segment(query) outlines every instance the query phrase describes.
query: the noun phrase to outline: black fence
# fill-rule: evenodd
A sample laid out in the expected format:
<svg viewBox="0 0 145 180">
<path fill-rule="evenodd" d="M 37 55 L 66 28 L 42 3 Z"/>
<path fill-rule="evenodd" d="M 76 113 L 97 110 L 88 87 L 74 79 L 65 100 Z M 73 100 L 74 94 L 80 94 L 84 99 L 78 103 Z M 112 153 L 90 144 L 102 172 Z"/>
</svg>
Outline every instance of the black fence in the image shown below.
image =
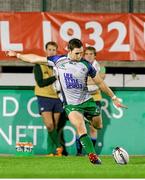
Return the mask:
<svg viewBox="0 0 145 180">
<path fill-rule="evenodd" d="M 145 11 L 145 0 L 84 0 L 36 0 L 0 0 L 0 11 L 2 12 L 6 11 L 29 12 L 35 11 L 40 12 L 40 11 L 57 12 L 90 12 L 103 13 L 101 12 L 110 13 L 126 13 L 130 12 L 139 13 L 144 13 Z"/>
</svg>

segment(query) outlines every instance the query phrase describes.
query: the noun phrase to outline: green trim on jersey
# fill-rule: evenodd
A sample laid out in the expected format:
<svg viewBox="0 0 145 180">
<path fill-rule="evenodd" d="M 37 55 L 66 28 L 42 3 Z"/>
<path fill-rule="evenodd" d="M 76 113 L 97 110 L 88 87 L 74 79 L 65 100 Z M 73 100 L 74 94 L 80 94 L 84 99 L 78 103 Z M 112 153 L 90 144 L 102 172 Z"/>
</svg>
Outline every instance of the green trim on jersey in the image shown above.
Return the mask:
<svg viewBox="0 0 145 180">
<path fill-rule="evenodd" d="M 106 68 L 104 67 L 100 67 L 100 73 L 106 73 Z"/>
<path fill-rule="evenodd" d="M 84 59 L 81 59 L 80 62 L 84 64 L 88 69 L 89 66 L 89 62 Z"/>
<path fill-rule="evenodd" d="M 65 105 L 65 110 L 68 116 L 69 114 L 69 113 L 73 111 L 77 111 L 84 115 L 86 118 L 91 119 L 92 119 L 93 116 L 99 116 L 100 114 L 100 109 L 98 105 L 97 107 L 95 100 L 94 102 L 93 98 L 90 99 L 81 104 L 75 105 Z"/>
</svg>

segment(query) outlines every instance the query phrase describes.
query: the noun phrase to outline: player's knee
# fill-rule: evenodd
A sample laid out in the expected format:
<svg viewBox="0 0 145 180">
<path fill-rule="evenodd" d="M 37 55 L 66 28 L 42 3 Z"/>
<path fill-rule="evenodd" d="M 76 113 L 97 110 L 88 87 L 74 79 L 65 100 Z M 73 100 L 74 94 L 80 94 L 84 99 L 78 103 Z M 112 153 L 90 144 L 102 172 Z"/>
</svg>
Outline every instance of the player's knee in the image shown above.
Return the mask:
<svg viewBox="0 0 145 180">
<path fill-rule="evenodd" d="M 52 124 L 47 124 L 46 127 L 49 132 L 53 131 L 54 129 L 54 125 Z"/>
<path fill-rule="evenodd" d="M 81 126 L 77 126 L 76 130 L 77 128 L 77 132 L 79 135 L 86 134 L 87 133 L 86 128 L 84 126 L 80 125 Z"/>
<path fill-rule="evenodd" d="M 103 128 L 103 124 L 97 124 L 93 125 L 94 128 L 98 130 Z"/>
<path fill-rule="evenodd" d="M 97 127 L 98 130 L 103 128 L 103 125 L 101 125 Z"/>
</svg>

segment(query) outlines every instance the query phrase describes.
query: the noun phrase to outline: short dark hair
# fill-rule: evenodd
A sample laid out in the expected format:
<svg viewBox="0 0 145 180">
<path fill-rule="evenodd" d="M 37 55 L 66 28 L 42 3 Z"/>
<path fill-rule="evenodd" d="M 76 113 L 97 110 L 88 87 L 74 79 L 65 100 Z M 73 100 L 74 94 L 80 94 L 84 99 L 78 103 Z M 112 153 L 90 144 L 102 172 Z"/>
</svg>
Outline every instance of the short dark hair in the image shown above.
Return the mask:
<svg viewBox="0 0 145 180">
<path fill-rule="evenodd" d="M 81 40 L 75 38 L 71 39 L 68 43 L 68 50 L 72 50 L 71 51 L 75 48 L 81 48 L 83 45 L 81 41 Z"/>
<path fill-rule="evenodd" d="M 96 49 L 94 48 L 95 47 L 89 46 L 85 48 L 84 53 L 88 50 L 90 51 L 94 51 L 93 52 L 96 57 Z"/>
<path fill-rule="evenodd" d="M 47 47 L 50 45 L 54 46 L 54 48 L 55 46 L 57 50 L 58 48 L 58 47 L 57 43 L 53 41 L 50 41 L 46 43 L 45 48 L 47 51 Z"/>
</svg>

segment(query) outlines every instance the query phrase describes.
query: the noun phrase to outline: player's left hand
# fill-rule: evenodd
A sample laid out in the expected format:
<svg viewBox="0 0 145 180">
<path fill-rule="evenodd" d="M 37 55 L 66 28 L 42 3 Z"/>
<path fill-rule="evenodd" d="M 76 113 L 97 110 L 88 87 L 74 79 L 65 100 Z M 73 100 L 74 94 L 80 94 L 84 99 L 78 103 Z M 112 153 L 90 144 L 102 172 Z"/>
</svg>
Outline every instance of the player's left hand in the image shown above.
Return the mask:
<svg viewBox="0 0 145 180">
<path fill-rule="evenodd" d="M 128 109 L 128 107 L 127 106 L 122 104 L 119 98 L 116 97 L 113 101 L 113 103 L 114 103 L 116 107 L 120 108 L 124 108 Z"/>
<path fill-rule="evenodd" d="M 7 51 L 5 52 L 6 56 L 14 57 L 18 54 L 14 51 L 12 50 Z"/>
</svg>

